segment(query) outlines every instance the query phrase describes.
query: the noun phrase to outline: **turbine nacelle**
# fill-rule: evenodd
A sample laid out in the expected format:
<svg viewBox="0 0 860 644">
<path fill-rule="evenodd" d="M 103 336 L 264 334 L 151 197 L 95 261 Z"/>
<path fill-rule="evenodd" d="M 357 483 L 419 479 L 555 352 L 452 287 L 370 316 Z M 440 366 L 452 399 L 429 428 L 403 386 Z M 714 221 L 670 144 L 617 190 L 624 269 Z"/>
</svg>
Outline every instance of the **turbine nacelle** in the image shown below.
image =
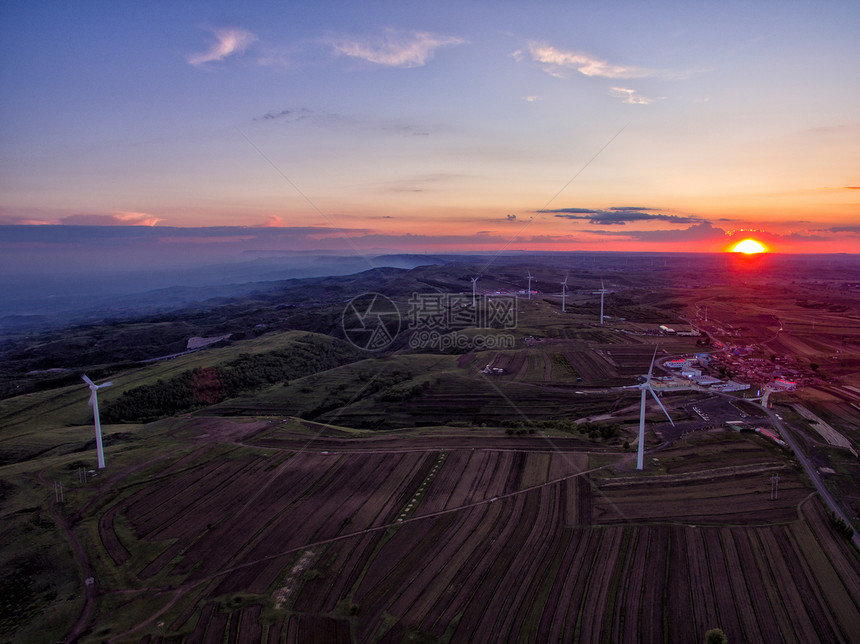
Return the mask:
<svg viewBox="0 0 860 644">
<path fill-rule="evenodd" d="M 87 376 L 82 376 L 83 380 L 88 383 L 91 393 L 88 403 L 91 407 L 94 405 L 96 398 L 96 392 L 100 389 L 108 387 L 114 384 L 111 380 L 100 385 L 95 385 Z"/>
</svg>

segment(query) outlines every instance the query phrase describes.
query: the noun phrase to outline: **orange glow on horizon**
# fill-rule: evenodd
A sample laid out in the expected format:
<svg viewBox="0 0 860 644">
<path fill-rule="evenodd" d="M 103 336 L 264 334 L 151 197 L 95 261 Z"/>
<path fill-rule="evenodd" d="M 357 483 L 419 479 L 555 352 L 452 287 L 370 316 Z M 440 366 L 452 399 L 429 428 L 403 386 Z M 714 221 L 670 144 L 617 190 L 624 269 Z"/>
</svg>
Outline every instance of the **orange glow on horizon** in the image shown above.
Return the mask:
<svg viewBox="0 0 860 644">
<path fill-rule="evenodd" d="M 768 252 L 768 249 L 761 243 L 753 239 L 748 238 L 741 241 L 734 245 L 732 249 L 733 253 L 754 254 Z"/>
</svg>

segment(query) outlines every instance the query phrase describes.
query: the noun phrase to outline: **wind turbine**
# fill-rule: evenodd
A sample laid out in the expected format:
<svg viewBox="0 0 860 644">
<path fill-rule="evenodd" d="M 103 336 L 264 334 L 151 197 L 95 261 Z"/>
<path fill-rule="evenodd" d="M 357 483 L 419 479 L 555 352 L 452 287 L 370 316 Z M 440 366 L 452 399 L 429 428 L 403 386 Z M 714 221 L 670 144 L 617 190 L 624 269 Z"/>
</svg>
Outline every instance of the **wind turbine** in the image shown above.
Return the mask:
<svg viewBox="0 0 860 644">
<path fill-rule="evenodd" d="M 637 469 L 642 470 L 644 466 L 645 415 L 646 403 L 646 392 L 650 391 L 651 394 L 660 407 L 664 412 L 672 425 L 674 427 L 674 423 L 662 403 L 657 396 L 650 384 L 654 362 L 656 358 L 657 347 L 655 345 L 655 350 L 648 373 L 644 376 L 645 380 L 637 386 L 641 392 L 641 401 L 639 431 L 637 459 Z"/>
<path fill-rule="evenodd" d="M 530 273 L 530 271 L 527 271 L 528 283 L 528 298 L 530 301 L 531 297 L 531 283 L 533 278 Z"/>
<path fill-rule="evenodd" d="M 562 312 L 565 312 L 565 303 L 566 297 L 567 281 L 568 277 L 567 275 L 562 283 L 561 282 L 562 288 Z"/>
<path fill-rule="evenodd" d="M 599 291 L 601 296 L 600 313 L 600 324 L 603 325 L 604 315 L 604 296 L 607 291 L 605 288 L 603 279 L 601 279 L 601 290 Z"/>
<path fill-rule="evenodd" d="M 99 470 L 105 467 L 98 405 L 97 392 L 99 389 L 111 386 L 113 382 L 107 382 L 100 385 L 97 385 L 85 375 L 82 375 L 82 379 L 87 383 L 91 391 L 91 395 L 88 403 L 93 406 L 98 465 Z"/>
</svg>

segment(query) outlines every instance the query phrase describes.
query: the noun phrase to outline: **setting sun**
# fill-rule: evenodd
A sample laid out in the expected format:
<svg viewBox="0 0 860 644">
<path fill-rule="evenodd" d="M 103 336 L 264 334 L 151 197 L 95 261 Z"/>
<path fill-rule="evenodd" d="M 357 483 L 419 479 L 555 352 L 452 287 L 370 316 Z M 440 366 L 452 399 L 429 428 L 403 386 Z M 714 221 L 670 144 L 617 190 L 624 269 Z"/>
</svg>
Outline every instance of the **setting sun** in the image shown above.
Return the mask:
<svg viewBox="0 0 860 644">
<path fill-rule="evenodd" d="M 752 239 L 745 239 L 734 246 L 731 252 L 749 254 L 766 252 L 767 249 L 760 243 Z"/>
</svg>

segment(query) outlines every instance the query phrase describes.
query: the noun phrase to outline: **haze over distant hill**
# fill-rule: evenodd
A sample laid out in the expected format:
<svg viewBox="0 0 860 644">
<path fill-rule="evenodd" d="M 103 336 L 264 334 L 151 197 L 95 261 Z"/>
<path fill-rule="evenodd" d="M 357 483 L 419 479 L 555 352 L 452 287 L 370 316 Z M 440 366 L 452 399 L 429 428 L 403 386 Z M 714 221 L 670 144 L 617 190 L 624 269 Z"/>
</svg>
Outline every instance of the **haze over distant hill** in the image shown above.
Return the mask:
<svg viewBox="0 0 860 644">
<path fill-rule="evenodd" d="M 236 297 L 269 287 L 266 283 L 290 279 L 350 274 L 382 266 L 407 268 L 444 261 L 437 256 L 414 254 L 383 255 L 357 253 L 354 249 L 306 250 L 295 248 L 296 236 L 270 229 L 219 228 L 191 229 L 115 226 L 0 226 L 0 330 L 38 328 L 114 316 L 168 310 L 217 297 Z"/>
<path fill-rule="evenodd" d="M 0 226 L 0 332 L 16 332 L 139 315 L 161 313 L 215 298 L 231 298 L 279 287 L 284 280 L 355 274 L 379 267 L 410 269 L 422 265 L 471 262 L 479 272 L 492 271 L 500 261 L 532 266 L 557 264 L 562 271 L 626 269 L 638 265 L 658 270 L 685 267 L 693 274 L 702 270 L 713 271 L 712 280 L 735 268 L 728 254 L 572 252 L 527 252 L 436 254 L 371 252 L 349 247 L 346 238 L 332 238 L 332 249 L 319 251 L 300 248 L 311 230 L 230 227 L 208 228 L 163 228 L 132 226 Z M 827 272 L 858 267 L 860 255 L 803 256 L 770 254 L 757 260 L 758 270 L 791 273 L 801 266 Z"/>
</svg>

